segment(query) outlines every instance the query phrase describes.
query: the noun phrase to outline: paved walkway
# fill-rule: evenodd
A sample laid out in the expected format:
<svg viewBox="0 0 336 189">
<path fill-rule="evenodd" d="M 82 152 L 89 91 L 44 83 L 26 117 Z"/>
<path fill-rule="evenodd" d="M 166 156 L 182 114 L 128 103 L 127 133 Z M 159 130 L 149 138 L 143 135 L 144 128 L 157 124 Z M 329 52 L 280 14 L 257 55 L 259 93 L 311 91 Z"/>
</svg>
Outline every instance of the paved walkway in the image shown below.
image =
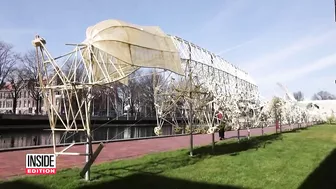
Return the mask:
<svg viewBox="0 0 336 189">
<path fill-rule="evenodd" d="M 178 136 L 174 137 L 161 138 L 138 140 L 114 142 L 104 144 L 105 146 L 95 162 L 96 163 L 100 163 L 120 159 L 132 158 L 141 156 L 152 153 L 159 152 L 181 149 L 189 147 L 189 136 Z M 25 155 L 28 153 L 53 153 L 52 148 L 41 148 L 39 149 L 22 150 L 16 151 L 0 152 L 0 179 L 4 179 L 25 174 Z M 83 166 L 85 161 L 85 156 L 59 156 L 57 159 L 57 166 L 58 170 L 66 168 Z M 194 146 L 201 146 L 211 144 L 211 135 L 203 134 L 198 135 L 194 135 Z M 85 153 L 85 145 L 75 145 L 68 152 L 78 152 Z M 225 138 L 231 138 L 237 136 L 237 131 L 225 132 Z M 256 136 L 261 135 L 261 129 L 251 129 L 251 135 Z M 263 129 L 265 133 L 275 133 L 275 127 L 268 127 Z M 247 130 L 240 130 L 240 136 L 247 136 Z M 216 141 L 219 141 L 218 133 L 216 133 Z M 94 145 L 93 147 L 94 151 L 98 145 Z M 283 130 L 285 130 L 288 126 L 283 126 Z M 64 148 L 58 148 L 57 151 L 59 151 Z"/>
</svg>

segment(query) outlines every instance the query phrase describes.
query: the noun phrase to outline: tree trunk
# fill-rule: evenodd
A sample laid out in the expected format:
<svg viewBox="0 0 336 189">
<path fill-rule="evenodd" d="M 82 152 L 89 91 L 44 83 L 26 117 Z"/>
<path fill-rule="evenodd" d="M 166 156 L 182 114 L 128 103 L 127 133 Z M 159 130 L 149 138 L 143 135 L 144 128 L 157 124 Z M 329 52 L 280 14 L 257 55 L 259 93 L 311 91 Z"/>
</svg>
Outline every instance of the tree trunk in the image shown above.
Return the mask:
<svg viewBox="0 0 336 189">
<path fill-rule="evenodd" d="M 17 98 L 13 98 L 13 107 L 12 108 L 13 114 L 16 114 L 17 102 Z"/>
<path fill-rule="evenodd" d="M 39 99 L 37 98 L 36 102 L 36 106 L 35 113 L 37 116 L 39 113 Z"/>
<path fill-rule="evenodd" d="M 135 117 L 134 116 L 135 112 L 134 110 L 135 110 L 134 104 L 132 99 L 132 102 L 130 104 L 130 108 L 131 112 L 130 110 L 131 116 Z"/>
<path fill-rule="evenodd" d="M 289 122 L 289 126 L 291 131 L 293 130 L 291 123 L 292 122 Z"/>
</svg>

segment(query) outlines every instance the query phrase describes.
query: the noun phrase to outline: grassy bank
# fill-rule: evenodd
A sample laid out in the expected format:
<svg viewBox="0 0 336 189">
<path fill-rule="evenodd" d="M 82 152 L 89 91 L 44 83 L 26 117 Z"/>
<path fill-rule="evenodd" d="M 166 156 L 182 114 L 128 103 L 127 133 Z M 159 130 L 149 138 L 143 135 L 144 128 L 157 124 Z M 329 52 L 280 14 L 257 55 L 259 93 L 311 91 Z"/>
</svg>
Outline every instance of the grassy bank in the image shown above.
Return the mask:
<svg viewBox="0 0 336 189">
<path fill-rule="evenodd" d="M 79 178 L 79 169 L 60 170 L 56 176 L 41 176 L 20 178 L 12 181 L 0 183 L 0 189 L 24 188 L 28 189 L 57 188 L 86 189 L 113 188 L 117 189 L 126 188 L 158 188 L 162 189 L 169 188 L 193 189 L 200 188 L 266 188 L 284 188 L 288 189 L 295 188 L 336 188 L 335 181 L 335 172 L 336 153 L 334 149 L 336 142 L 336 126 L 328 125 L 322 125 L 290 132 L 279 135 L 267 135 L 238 143 L 233 139 L 216 144 L 216 152 L 212 155 L 211 146 L 202 147 L 195 150 L 196 157 L 188 157 L 188 150 L 183 150 L 154 154 L 133 160 L 124 160 L 101 164 L 92 168 L 92 180 L 89 184 Z"/>
</svg>

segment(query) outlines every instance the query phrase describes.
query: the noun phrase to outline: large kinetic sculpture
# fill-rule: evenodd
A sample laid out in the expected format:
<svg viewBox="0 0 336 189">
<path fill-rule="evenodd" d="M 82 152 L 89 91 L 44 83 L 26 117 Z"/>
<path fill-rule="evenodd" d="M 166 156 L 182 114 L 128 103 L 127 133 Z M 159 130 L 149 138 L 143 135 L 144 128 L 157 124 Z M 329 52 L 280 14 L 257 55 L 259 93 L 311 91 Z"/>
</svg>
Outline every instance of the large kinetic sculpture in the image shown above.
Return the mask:
<svg viewBox="0 0 336 189">
<path fill-rule="evenodd" d="M 260 101 L 259 103 L 258 89 L 254 82 L 248 74 L 234 66 L 218 56 L 189 42 L 175 36 L 171 36 L 172 39 L 179 52 L 184 72 L 184 77 L 171 76 L 170 88 L 165 88 L 165 94 L 159 92 L 155 93 L 159 124 L 155 129 L 155 134 L 160 135 L 163 122 L 170 122 L 177 130 L 181 130 L 182 125 L 187 125 L 186 131 L 190 132 L 191 121 L 195 127 L 194 132 L 201 132 L 214 133 L 219 125 L 219 121 L 225 122 L 226 125 L 235 129 L 242 127 L 254 127 L 250 124 L 255 123 L 259 113 Z M 218 120 L 216 116 L 218 112 L 224 113 L 223 120 Z M 186 121 L 180 125 L 175 120 L 179 117 Z M 168 121 L 170 117 L 173 122 Z"/>
<path fill-rule="evenodd" d="M 105 87 L 110 88 L 114 83 L 119 82 L 127 85 L 130 75 L 141 68 L 150 68 L 154 70 L 153 74 L 154 102 L 157 119 L 156 135 L 160 135 L 164 123 L 171 123 L 177 131 L 186 124 L 185 132 L 201 132 L 214 133 L 222 121 L 225 126 L 238 130 L 244 128 L 257 127 L 261 125 L 266 126 L 278 120 L 289 123 L 312 119 L 318 119 L 316 112 L 303 110 L 280 98 L 276 101 L 264 102 L 259 99 L 258 88 L 249 75 L 218 56 L 178 37 L 166 35 L 159 27 L 147 26 L 139 26 L 115 20 L 106 20 L 88 28 L 86 32 L 86 38 L 82 44 L 71 44 L 76 47 L 70 53 L 54 58 L 48 51 L 46 47 L 46 41 L 37 35 L 32 44 L 36 47 L 39 82 L 48 114 L 53 137 L 54 154 L 59 155 L 85 155 L 87 163 L 81 173 L 88 181 L 90 176 L 89 172 L 90 166 L 103 148 L 102 143 L 93 154 L 92 145 L 91 117 L 92 111 L 92 101 L 95 97 L 93 91 Z M 85 132 L 87 143 L 85 152 L 65 152 L 75 144 L 74 143 L 60 151 L 57 151 L 55 133 L 59 131 L 64 132 Z M 224 115 L 220 121 L 216 115 L 219 111 Z M 181 117 L 185 122 L 181 125 L 178 121 Z"/>
<path fill-rule="evenodd" d="M 89 180 L 90 175 L 89 170 L 90 166 L 98 155 L 103 146 L 102 143 L 93 154 L 92 147 L 92 138 L 91 123 L 92 101 L 94 97 L 93 89 L 107 87 L 116 82 L 128 83 L 127 77 L 137 70 L 144 67 L 149 68 L 155 68 L 167 70 L 178 75 L 183 75 L 183 71 L 181 68 L 181 61 L 177 50 L 171 38 L 164 33 L 159 27 L 145 26 L 138 26 L 115 20 L 106 20 L 88 28 L 86 32 L 86 40 L 80 44 L 74 44 L 75 49 L 71 52 L 56 58 L 49 53 L 46 47 L 46 41 L 37 35 L 32 44 L 36 47 L 39 84 L 40 84 L 46 107 L 48 114 L 53 137 L 54 153 L 57 155 L 85 155 L 87 163 L 80 175 Z M 56 131 L 69 132 L 85 132 L 87 140 L 86 152 L 66 152 L 74 143 L 60 151 L 57 151 L 55 133 Z"/>
<path fill-rule="evenodd" d="M 307 109 L 307 107 L 301 107 L 291 98 L 284 98 L 276 97 L 270 101 L 266 101 L 261 99 L 258 93 L 258 89 L 256 85 L 249 75 L 218 56 L 208 51 L 180 38 L 175 36 L 171 36 L 179 52 L 185 74 L 184 77 L 179 77 L 171 76 L 172 81 L 169 86 L 164 89 L 162 94 L 158 89 L 155 94 L 155 98 L 157 113 L 158 125 L 155 129 L 155 134 L 160 135 L 162 126 L 165 122 L 171 123 L 175 128 L 176 131 L 180 131 L 182 126 L 187 124 L 186 131 L 190 132 L 190 125 L 194 125 L 194 132 L 201 132 L 214 133 L 219 127 L 221 121 L 224 126 L 235 130 L 248 129 L 255 127 L 267 127 L 276 123 L 293 125 L 294 123 L 298 124 L 322 120 L 322 116 L 317 109 Z M 219 111 L 225 116 L 219 121 L 216 115 Z M 176 120 L 178 117 L 185 120 L 180 126 Z M 157 84 L 162 87 L 165 84 Z"/>
<path fill-rule="evenodd" d="M 290 129 L 293 129 L 294 124 L 299 124 L 299 125 L 303 124 L 321 122 L 325 122 L 328 118 L 319 109 L 313 106 L 309 107 L 303 106 L 300 104 L 286 93 L 284 98 L 279 97 L 275 97 L 269 101 L 265 101 L 260 115 L 259 121 L 263 123 L 264 126 L 273 125 L 277 122 L 281 125 L 289 125 Z"/>
</svg>

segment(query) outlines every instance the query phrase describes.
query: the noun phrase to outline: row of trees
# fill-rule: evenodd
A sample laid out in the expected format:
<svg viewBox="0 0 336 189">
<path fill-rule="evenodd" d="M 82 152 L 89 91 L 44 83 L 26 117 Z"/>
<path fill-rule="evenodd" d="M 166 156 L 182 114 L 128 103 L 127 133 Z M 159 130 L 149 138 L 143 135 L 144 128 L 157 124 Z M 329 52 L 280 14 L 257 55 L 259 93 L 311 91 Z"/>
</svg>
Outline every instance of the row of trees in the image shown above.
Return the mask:
<svg viewBox="0 0 336 189">
<path fill-rule="evenodd" d="M 12 110 L 14 114 L 16 111 L 18 99 L 21 91 L 25 89 L 28 90 L 29 97 L 33 99 L 36 103 L 36 110 L 41 110 L 39 104 L 41 100 L 40 90 L 36 86 L 38 85 L 37 80 L 38 73 L 35 53 L 34 49 L 22 54 L 15 52 L 12 45 L 2 41 L 0 41 L 0 90 L 5 88 L 9 89 L 7 98 L 11 98 L 13 103 Z M 39 111 L 34 112 L 38 115 Z"/>
<path fill-rule="evenodd" d="M 35 101 L 35 114 L 39 114 L 41 111 L 42 96 L 39 87 L 38 77 L 37 58 L 35 50 L 31 50 L 22 54 L 15 52 L 12 45 L 2 41 L 0 41 L 0 89 L 7 88 L 9 96 L 5 96 L 13 101 L 12 111 L 15 115 L 16 112 L 18 101 L 21 91 L 26 90 L 30 98 Z M 104 89 L 97 88 L 94 92 L 94 108 L 96 113 L 101 115 L 107 113 L 107 109 L 115 110 L 118 115 L 118 109 L 123 111 L 126 106 L 128 106 L 128 112 L 133 115 L 137 115 L 141 111 L 150 116 L 155 115 L 154 100 L 154 83 L 152 71 L 140 70 L 130 76 L 130 79 L 127 86 L 120 83 L 116 83 L 109 87 Z M 62 69 L 66 75 L 66 73 L 71 73 L 73 68 L 70 65 L 71 60 L 68 65 L 66 64 Z M 159 74 L 157 80 L 162 80 Z M 119 103 L 123 107 L 116 107 Z M 111 103 L 111 106 L 106 105 Z"/>
<path fill-rule="evenodd" d="M 330 92 L 325 91 L 321 91 L 319 92 L 314 94 L 312 98 L 312 100 L 334 100 L 336 99 L 336 95 L 331 94 Z M 298 92 L 294 92 L 293 95 L 295 99 L 299 101 L 303 101 L 304 100 L 304 96 L 303 92 L 299 91 Z"/>
<path fill-rule="evenodd" d="M 154 88 L 153 77 L 152 72 L 146 73 L 142 70 L 139 70 L 131 75 L 127 85 L 122 84 L 117 82 L 108 87 L 102 88 L 98 87 L 93 90 L 95 98 L 94 99 L 94 110 L 95 114 L 102 115 L 106 115 L 108 108 L 114 110 L 117 115 L 119 110 L 124 111 L 126 107 L 128 113 L 133 116 L 155 116 L 154 97 Z M 107 108 L 107 104 L 113 105 Z M 116 106 L 121 105 L 121 108 Z"/>
</svg>

